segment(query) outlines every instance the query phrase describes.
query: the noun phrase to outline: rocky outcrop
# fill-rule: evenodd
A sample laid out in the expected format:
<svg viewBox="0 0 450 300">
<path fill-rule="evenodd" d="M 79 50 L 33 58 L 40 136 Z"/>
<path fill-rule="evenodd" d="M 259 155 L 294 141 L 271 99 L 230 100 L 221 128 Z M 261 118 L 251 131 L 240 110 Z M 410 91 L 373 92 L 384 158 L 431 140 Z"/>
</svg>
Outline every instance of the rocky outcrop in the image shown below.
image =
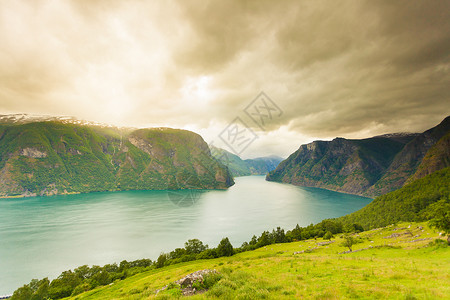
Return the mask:
<svg viewBox="0 0 450 300">
<path fill-rule="evenodd" d="M 47 153 L 45 151 L 41 151 L 35 148 L 27 148 L 29 147 L 25 148 L 20 151 L 20 155 L 32 158 L 42 158 L 47 157 Z"/>
<path fill-rule="evenodd" d="M 191 273 L 180 279 L 156 291 L 156 295 L 162 291 L 166 290 L 170 288 L 176 288 L 180 289 L 183 296 L 191 296 L 200 293 L 206 292 L 206 289 L 198 289 L 194 286 L 197 282 L 200 286 L 204 282 L 205 276 L 212 274 L 220 274 L 216 270 L 212 269 L 204 269 L 206 270 L 201 270 Z"/>
</svg>

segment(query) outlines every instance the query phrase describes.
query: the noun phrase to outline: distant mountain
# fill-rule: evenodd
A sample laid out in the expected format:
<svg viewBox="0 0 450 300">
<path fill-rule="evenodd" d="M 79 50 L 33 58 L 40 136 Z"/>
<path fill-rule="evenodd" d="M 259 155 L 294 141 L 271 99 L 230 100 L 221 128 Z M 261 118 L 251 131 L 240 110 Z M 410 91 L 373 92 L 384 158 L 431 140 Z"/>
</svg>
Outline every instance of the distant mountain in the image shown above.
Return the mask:
<svg viewBox="0 0 450 300">
<path fill-rule="evenodd" d="M 239 156 L 232 153 L 223 149 L 215 147 L 211 147 L 211 151 L 212 155 L 222 163 L 228 167 L 233 176 L 265 175 L 269 172 L 275 169 L 278 165 L 283 159 L 277 156 L 269 156 L 243 160 Z"/>
<path fill-rule="evenodd" d="M 408 179 L 413 176 L 417 179 L 448 165 L 448 134 L 450 130 L 450 117 L 448 117 L 437 126 L 420 134 L 405 133 L 384 135 L 366 139 L 356 140 L 337 138 L 331 141 L 317 141 L 302 146 L 285 160 L 273 171 L 267 175 L 266 180 L 284 182 L 304 186 L 318 187 L 343 192 L 373 197 L 390 192 L 403 186 Z"/>
<path fill-rule="evenodd" d="M 247 164 L 247 165 L 252 175 L 265 175 L 269 172 L 275 170 L 278 165 L 283 159 L 283 158 L 273 155 L 270 156 L 260 157 L 252 159 L 247 159 L 243 161 Z"/>
<path fill-rule="evenodd" d="M 177 189 L 193 188 L 198 189 L 225 189 L 234 183 L 228 169 L 212 157 L 208 146 L 200 136 L 190 131 L 166 128 L 141 129 L 137 130 L 109 127 L 80 125 L 58 120 L 42 122 L 5 122 L 0 127 L 0 196 L 22 196 L 49 195 L 82 192 L 124 190 Z"/>
<path fill-rule="evenodd" d="M 0 114 L 0 124 L 14 124 L 16 125 L 21 124 L 25 124 L 37 122 L 45 122 L 52 121 L 59 122 L 65 124 L 71 124 L 82 125 L 103 127 L 107 127 L 114 128 L 115 126 L 108 124 L 77 119 L 77 118 L 70 116 L 58 116 L 40 115 L 36 115 L 21 113 L 16 114 Z"/>
</svg>

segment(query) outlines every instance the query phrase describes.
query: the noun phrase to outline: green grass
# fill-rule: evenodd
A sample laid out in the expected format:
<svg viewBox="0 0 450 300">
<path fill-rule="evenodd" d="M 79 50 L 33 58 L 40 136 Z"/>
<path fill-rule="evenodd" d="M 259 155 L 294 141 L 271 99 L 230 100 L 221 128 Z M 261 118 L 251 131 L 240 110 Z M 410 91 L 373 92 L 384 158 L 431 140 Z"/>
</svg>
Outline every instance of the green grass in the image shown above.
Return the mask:
<svg viewBox="0 0 450 300">
<path fill-rule="evenodd" d="M 336 236 L 332 244 L 321 246 L 317 245 L 322 239 L 271 245 L 256 250 L 216 259 L 195 261 L 173 265 L 159 269 L 155 269 L 79 295 L 69 299 L 169 299 L 180 297 L 178 292 L 174 289 L 155 294 L 156 290 L 195 271 L 205 269 L 216 269 L 223 277 L 205 293 L 193 296 L 192 299 L 336 299 L 351 298 L 374 299 L 384 298 L 395 299 L 450 299 L 450 247 L 428 244 L 438 237 L 437 232 L 427 227 L 426 223 L 403 223 L 398 225 L 364 232 L 355 236 L 361 242 L 353 246 L 353 250 L 372 248 L 348 254 L 338 254 L 349 249 L 341 247 L 342 237 Z M 389 238 L 393 233 L 401 233 L 401 236 Z M 300 254 L 293 253 L 315 248 Z M 427 239 L 420 241 L 414 241 L 419 239 Z"/>
</svg>

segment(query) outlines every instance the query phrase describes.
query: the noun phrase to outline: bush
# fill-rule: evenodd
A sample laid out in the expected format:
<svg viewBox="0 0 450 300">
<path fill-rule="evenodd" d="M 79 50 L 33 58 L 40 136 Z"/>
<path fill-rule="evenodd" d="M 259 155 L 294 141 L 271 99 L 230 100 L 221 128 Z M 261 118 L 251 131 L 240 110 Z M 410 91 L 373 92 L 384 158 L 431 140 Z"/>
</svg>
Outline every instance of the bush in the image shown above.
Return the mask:
<svg viewBox="0 0 450 300">
<path fill-rule="evenodd" d="M 332 240 L 330 239 L 334 236 L 333 235 L 329 230 L 323 237 L 323 239 L 330 240 Z"/>
<path fill-rule="evenodd" d="M 226 237 L 227 238 L 223 238 L 219 244 L 216 250 L 218 257 L 227 256 L 231 256 L 234 254 L 234 250 L 228 238 Z"/>
</svg>

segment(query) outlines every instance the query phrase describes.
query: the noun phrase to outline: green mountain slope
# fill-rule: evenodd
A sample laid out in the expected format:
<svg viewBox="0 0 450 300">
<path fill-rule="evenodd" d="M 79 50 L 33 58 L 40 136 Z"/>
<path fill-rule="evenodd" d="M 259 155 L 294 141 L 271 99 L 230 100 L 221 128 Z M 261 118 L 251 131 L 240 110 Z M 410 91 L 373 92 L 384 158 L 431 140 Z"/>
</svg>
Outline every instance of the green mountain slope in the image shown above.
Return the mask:
<svg viewBox="0 0 450 300">
<path fill-rule="evenodd" d="M 222 163 L 228 167 L 233 176 L 264 175 L 273 170 L 274 170 L 283 159 L 277 156 L 273 156 L 261 157 L 252 159 L 248 159 L 242 160 L 239 156 L 232 153 L 223 149 L 215 147 L 211 147 L 212 155 Z"/>
<path fill-rule="evenodd" d="M 414 181 L 400 189 L 374 199 L 370 204 L 358 211 L 346 216 L 341 217 L 337 220 L 347 224 L 358 223 L 366 229 L 380 227 L 402 221 L 420 221 L 427 220 L 434 217 L 437 211 L 450 211 L 450 167 L 441 170 Z"/>
<path fill-rule="evenodd" d="M 231 186 L 233 182 L 228 170 L 211 156 L 208 146 L 199 135 L 188 131 L 165 128 L 126 130 L 69 124 L 58 122 L 37 122 L 15 125 L 0 125 L 0 196 L 27 196 L 60 194 L 78 192 L 107 191 L 137 189 L 176 189 L 187 188 L 210 189 L 223 189 Z"/>
<path fill-rule="evenodd" d="M 447 166 L 449 161 L 448 138 L 450 131 L 450 117 L 448 117 L 437 126 L 420 134 L 385 135 L 361 140 L 353 140 L 337 138 L 332 141 L 318 141 L 302 146 L 284 161 L 280 163 L 278 167 L 267 175 L 266 180 L 290 183 L 296 185 L 318 187 L 343 192 L 372 197 L 387 193 L 403 186 L 409 178 L 416 179 Z"/>
<path fill-rule="evenodd" d="M 448 133 L 443 137 L 433 146 L 428 150 L 425 156 L 413 176 L 408 179 L 406 183 L 409 183 L 415 180 L 419 179 L 436 171 L 450 166 L 450 133 Z"/>
</svg>

